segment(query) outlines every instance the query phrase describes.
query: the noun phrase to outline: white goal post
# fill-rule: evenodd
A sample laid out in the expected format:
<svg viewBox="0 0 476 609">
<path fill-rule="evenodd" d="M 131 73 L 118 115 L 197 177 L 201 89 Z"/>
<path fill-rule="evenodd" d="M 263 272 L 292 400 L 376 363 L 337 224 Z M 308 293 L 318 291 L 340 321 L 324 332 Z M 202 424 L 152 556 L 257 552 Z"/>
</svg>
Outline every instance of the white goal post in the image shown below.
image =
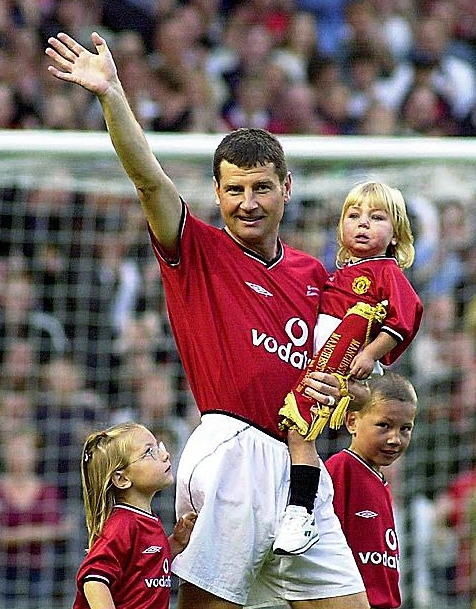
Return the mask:
<svg viewBox="0 0 476 609">
<path fill-rule="evenodd" d="M 296 136 L 284 135 L 278 136 L 290 161 L 335 161 L 339 160 L 356 161 L 375 161 L 466 160 L 476 160 L 476 139 L 469 138 L 350 136 Z M 113 151 L 107 132 L 28 130 L 0 130 L 0 153 L 16 154 L 45 153 L 61 156 L 79 152 L 87 156 L 93 157 L 110 155 Z M 188 158 L 197 159 L 210 158 L 216 146 L 222 138 L 222 134 L 176 133 L 178 134 L 149 132 L 147 138 L 154 152 L 161 158 Z"/>
</svg>

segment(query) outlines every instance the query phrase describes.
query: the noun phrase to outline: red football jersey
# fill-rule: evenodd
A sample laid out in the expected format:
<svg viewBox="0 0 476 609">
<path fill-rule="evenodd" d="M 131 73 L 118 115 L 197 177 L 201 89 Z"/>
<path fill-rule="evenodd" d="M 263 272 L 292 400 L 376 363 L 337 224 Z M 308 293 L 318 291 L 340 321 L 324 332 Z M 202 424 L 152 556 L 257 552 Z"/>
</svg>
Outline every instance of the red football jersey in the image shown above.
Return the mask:
<svg viewBox="0 0 476 609">
<path fill-rule="evenodd" d="M 200 412 L 225 412 L 247 421 L 270 434 L 282 438 L 285 433 L 278 430 L 278 412 L 286 395 L 310 360 L 313 347 L 313 333 L 321 292 L 328 275 L 321 263 L 311 256 L 280 244 L 278 256 L 271 263 L 239 245 L 226 231 L 210 226 L 195 217 L 185 208 L 179 260 L 173 265 L 161 256 L 160 247 L 151 234 L 154 250 L 160 264 L 171 325 L 182 362 Z"/>
<path fill-rule="evenodd" d="M 334 487 L 334 510 L 340 521 L 348 543 L 353 553 L 365 585 L 370 605 L 374 608 L 390 609 L 400 607 L 401 601 L 399 586 L 399 548 L 394 518 L 392 497 L 387 481 L 369 466 L 357 455 L 349 450 L 343 450 L 329 458 L 325 464 L 332 478 Z"/>
<path fill-rule="evenodd" d="M 117 504 L 105 525 L 102 533 L 93 545 L 80 567 L 77 576 L 77 593 L 73 609 L 90 609 L 82 590 L 86 581 L 99 581 L 105 583 L 110 589 L 116 607 L 123 609 L 169 609 L 171 582 L 171 554 L 168 540 L 159 518 L 140 509 L 124 504 Z"/>
<path fill-rule="evenodd" d="M 381 326 L 377 327 L 376 331 L 385 330 L 399 343 L 387 354 L 381 360 L 383 364 L 389 365 L 395 361 L 409 345 L 419 329 L 423 309 L 422 302 L 394 258 L 375 257 L 348 264 L 341 269 L 336 270 L 330 277 L 325 287 L 319 313 L 334 317 L 341 320 L 349 308 L 359 301 L 375 306 L 378 302 L 387 301 L 387 314 Z"/>
</svg>

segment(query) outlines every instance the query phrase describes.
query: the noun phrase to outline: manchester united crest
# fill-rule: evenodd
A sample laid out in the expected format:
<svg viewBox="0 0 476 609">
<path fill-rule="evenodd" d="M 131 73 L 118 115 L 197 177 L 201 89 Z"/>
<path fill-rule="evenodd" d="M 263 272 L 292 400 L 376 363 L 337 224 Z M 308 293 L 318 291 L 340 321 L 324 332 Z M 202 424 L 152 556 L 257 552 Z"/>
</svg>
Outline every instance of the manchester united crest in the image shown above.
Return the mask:
<svg viewBox="0 0 476 609">
<path fill-rule="evenodd" d="M 368 277 L 364 276 L 359 276 L 353 280 L 352 284 L 352 288 L 353 292 L 359 295 L 365 294 L 369 290 L 371 283 Z"/>
</svg>

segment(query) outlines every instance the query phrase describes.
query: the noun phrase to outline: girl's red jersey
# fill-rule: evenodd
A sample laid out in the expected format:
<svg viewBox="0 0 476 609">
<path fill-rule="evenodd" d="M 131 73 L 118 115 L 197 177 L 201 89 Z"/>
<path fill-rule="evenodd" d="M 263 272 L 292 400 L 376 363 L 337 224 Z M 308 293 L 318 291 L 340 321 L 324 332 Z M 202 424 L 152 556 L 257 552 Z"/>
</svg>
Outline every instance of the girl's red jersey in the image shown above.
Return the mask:
<svg viewBox="0 0 476 609">
<path fill-rule="evenodd" d="M 107 585 L 110 589 L 116 609 L 169 609 L 171 582 L 171 554 L 168 540 L 159 517 L 126 504 L 117 504 L 105 525 L 102 533 L 93 545 L 80 567 L 77 576 L 77 593 L 73 609 L 89 609 L 83 590 L 84 583 L 91 581 L 98 581 Z"/>
</svg>

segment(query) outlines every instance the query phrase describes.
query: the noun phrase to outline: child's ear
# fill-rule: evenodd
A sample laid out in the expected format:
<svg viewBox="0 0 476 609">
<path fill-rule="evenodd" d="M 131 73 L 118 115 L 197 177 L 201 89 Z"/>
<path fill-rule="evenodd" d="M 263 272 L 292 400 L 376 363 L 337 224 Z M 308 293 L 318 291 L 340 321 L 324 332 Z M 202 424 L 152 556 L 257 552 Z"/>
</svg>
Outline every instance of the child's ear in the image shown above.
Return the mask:
<svg viewBox="0 0 476 609">
<path fill-rule="evenodd" d="M 117 470 L 112 477 L 112 482 L 118 489 L 122 490 L 130 488 L 132 484 L 129 478 L 124 474 L 124 470 Z"/>
<path fill-rule="evenodd" d="M 345 423 L 347 429 L 350 434 L 351 434 L 355 433 L 356 425 L 356 419 L 357 417 L 356 412 L 351 411 L 346 414 Z"/>
</svg>

